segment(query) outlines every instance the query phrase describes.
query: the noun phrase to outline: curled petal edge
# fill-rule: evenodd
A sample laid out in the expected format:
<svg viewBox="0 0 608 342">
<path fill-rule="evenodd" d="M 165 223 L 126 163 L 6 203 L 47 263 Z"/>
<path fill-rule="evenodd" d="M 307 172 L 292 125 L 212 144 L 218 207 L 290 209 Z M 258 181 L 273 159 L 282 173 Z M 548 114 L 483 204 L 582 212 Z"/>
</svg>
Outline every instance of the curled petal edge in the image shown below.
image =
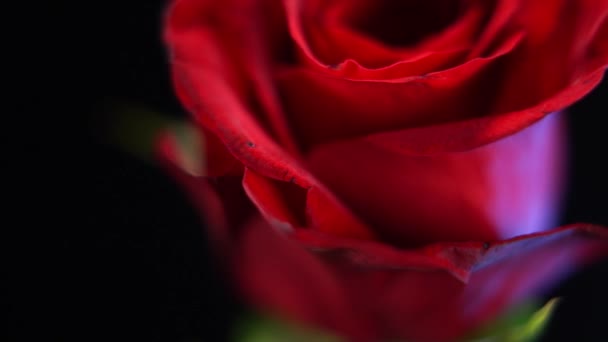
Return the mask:
<svg viewBox="0 0 608 342">
<path fill-rule="evenodd" d="M 435 271 L 444 271 L 466 284 L 473 272 L 511 256 L 539 248 L 546 244 L 572 239 L 583 238 L 604 242 L 607 246 L 604 253 L 608 257 L 608 229 L 597 225 L 580 223 L 565 226 L 546 231 L 518 236 L 511 239 L 492 241 L 448 242 L 435 243 L 412 249 L 399 249 L 379 241 L 337 236 L 305 227 L 296 227 L 283 217 L 278 217 L 272 209 L 259 207 L 264 204 L 252 200 L 262 215 L 273 226 L 273 219 L 290 229 L 275 229 L 312 253 L 342 258 L 353 264 L 364 268 L 379 269 Z M 191 174 L 176 163 L 170 134 L 165 134 L 159 141 L 158 155 L 165 165 L 195 201 L 195 205 L 204 213 L 212 208 L 220 210 L 219 203 L 214 202 L 211 208 L 205 201 L 209 195 L 201 192 L 201 188 L 208 192 L 203 185 L 208 178 Z M 213 215 L 218 213 L 207 213 Z"/>
</svg>

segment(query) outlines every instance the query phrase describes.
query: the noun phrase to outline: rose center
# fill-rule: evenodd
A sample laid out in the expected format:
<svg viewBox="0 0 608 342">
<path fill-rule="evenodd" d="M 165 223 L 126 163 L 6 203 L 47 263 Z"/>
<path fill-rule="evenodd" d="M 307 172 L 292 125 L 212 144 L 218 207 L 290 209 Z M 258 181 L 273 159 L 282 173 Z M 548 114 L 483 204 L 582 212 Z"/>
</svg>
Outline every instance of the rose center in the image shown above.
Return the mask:
<svg viewBox="0 0 608 342">
<path fill-rule="evenodd" d="M 462 11 L 462 1 L 456 0 L 352 0 L 351 6 L 347 6 L 344 20 L 352 29 L 379 41 L 387 45 L 401 47 L 414 45 L 428 37 L 440 32 L 456 20 Z"/>
</svg>

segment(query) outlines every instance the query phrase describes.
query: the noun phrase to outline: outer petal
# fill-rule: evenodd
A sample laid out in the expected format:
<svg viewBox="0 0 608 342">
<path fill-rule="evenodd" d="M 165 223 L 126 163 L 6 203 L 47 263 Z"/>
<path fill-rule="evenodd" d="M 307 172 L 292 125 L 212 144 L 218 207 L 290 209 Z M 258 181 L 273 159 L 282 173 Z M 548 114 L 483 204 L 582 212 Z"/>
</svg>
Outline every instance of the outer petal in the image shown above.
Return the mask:
<svg viewBox="0 0 608 342">
<path fill-rule="evenodd" d="M 207 13 L 201 7 L 205 4 L 209 6 L 207 1 L 181 0 L 176 2 L 170 12 L 167 38 L 173 54 L 171 64 L 175 85 L 178 95 L 204 129 L 219 139 L 233 157 L 243 165 L 264 177 L 292 183 L 307 191 L 306 213 L 310 218 L 312 228 L 341 235 L 369 238 L 373 236 L 370 230 L 366 227 L 303 167 L 297 155 L 290 152 L 288 146 L 280 146 L 263 124 L 264 120 L 255 114 L 247 101 L 246 90 L 249 85 L 237 69 L 231 68 L 232 51 L 217 42 L 218 36 L 217 27 L 200 18 L 201 13 Z M 205 50 L 197 49 L 193 42 L 207 42 Z M 258 198 L 271 198 L 266 195 Z"/>
<path fill-rule="evenodd" d="M 279 235 L 261 221 L 252 221 L 243 232 L 233 266 L 240 286 L 249 299 L 259 307 L 281 316 L 329 329 L 354 341 L 371 341 L 394 338 L 419 341 L 452 341 L 480 325 L 489 321 L 508 308 L 550 286 L 576 267 L 602 255 L 608 255 L 608 236 L 606 229 L 587 226 L 573 226 L 534 236 L 527 236 L 493 245 L 471 244 L 462 250 L 472 255 L 482 255 L 472 265 L 469 283 L 463 283 L 442 270 L 419 268 L 400 269 L 365 267 L 331 253 L 315 255 L 301 248 L 297 243 Z M 444 252 L 459 247 L 447 244 L 440 247 Z"/>
<path fill-rule="evenodd" d="M 578 266 L 599 257 L 608 255 L 608 229 L 587 225 L 577 225 L 500 241 L 487 241 L 435 244 L 413 250 L 401 250 L 379 242 L 345 238 L 308 229 L 296 229 L 290 232 L 274 228 L 258 214 L 249 210 L 252 206 L 234 177 L 226 179 L 224 185 L 213 185 L 208 179 L 187 173 L 175 164 L 169 139 L 165 138 L 160 145 L 163 159 L 171 172 L 190 195 L 208 222 L 218 250 L 229 265 L 243 295 L 260 309 L 315 326 L 331 330 L 353 341 L 373 341 L 383 338 L 397 338 L 421 341 L 452 341 L 489 320 L 520 301 L 545 289 Z M 286 222 L 291 220 L 281 203 L 265 201 L 260 211 L 266 218 L 278 218 L 281 214 Z M 258 177 L 257 182 L 265 181 L 264 177 Z M 273 190 L 264 186 L 263 191 Z"/>
<path fill-rule="evenodd" d="M 261 2 L 254 0 L 228 0 L 222 3 L 206 0 L 175 0 L 167 12 L 165 39 L 169 46 L 172 62 L 194 65 L 203 81 L 216 77 L 220 79 L 240 101 L 248 107 L 259 123 L 265 125 L 268 133 L 292 153 L 297 154 L 297 149 L 286 123 L 270 78 L 272 63 L 285 57 L 284 36 L 287 32 L 279 0 L 273 0 Z M 181 87 L 189 87 L 180 80 L 180 72 L 176 69 L 173 74 L 180 99 L 190 108 L 198 106 L 200 99 L 191 99 Z"/>
<path fill-rule="evenodd" d="M 516 134 L 486 146 L 464 152 L 437 154 L 425 156 L 409 155 L 377 146 L 364 139 L 359 139 L 318 146 L 309 154 L 310 167 L 318 177 L 369 224 L 389 244 L 404 246 L 416 245 L 437 241 L 455 241 L 504 239 L 553 227 L 557 215 L 564 166 L 563 157 L 565 139 L 560 116 L 554 115 Z"/>
</svg>

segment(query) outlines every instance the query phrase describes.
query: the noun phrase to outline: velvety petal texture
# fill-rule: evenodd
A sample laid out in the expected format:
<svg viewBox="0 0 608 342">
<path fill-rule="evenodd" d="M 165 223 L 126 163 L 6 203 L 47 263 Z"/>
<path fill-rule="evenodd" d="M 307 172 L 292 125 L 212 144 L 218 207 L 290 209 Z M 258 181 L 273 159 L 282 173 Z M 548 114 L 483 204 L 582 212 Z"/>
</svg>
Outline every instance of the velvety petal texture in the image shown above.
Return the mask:
<svg viewBox="0 0 608 342">
<path fill-rule="evenodd" d="M 399 150 L 389 149 L 365 139 L 344 140 L 316 147 L 309 155 L 310 169 L 357 213 L 375 228 L 375 232 L 388 242 L 405 247 L 439 241 L 498 240 L 551 228 L 557 223 L 563 167 L 564 133 L 560 116 L 555 114 L 530 127 L 494 143 L 466 151 L 428 155 L 410 155 Z"/>
<path fill-rule="evenodd" d="M 159 140 L 160 159 L 191 197 L 207 223 L 210 236 L 246 299 L 260 309 L 329 330 L 356 342 L 395 338 L 419 341 L 450 341 L 463 336 L 518 303 L 542 291 L 578 267 L 608 254 L 607 229 L 582 223 L 555 229 L 565 168 L 563 110 L 589 92 L 601 79 L 608 64 L 608 0 L 415 0 L 404 2 L 385 0 L 174 0 L 167 10 L 165 36 L 176 95 L 191 114 L 205 151 L 187 160 L 183 146 L 169 133 Z"/>
<path fill-rule="evenodd" d="M 211 180 L 185 173 L 176 163 L 170 162 L 166 166 L 189 194 L 199 209 L 204 212 L 216 248 L 231 269 L 238 288 L 245 297 L 260 310 L 316 328 L 324 329 L 353 341 L 379 341 L 397 338 L 418 341 L 452 341 L 485 324 L 523 300 L 533 297 L 586 263 L 608 256 L 608 230 L 602 227 L 580 224 L 499 241 L 440 242 L 413 249 L 402 249 L 377 241 L 338 237 L 309 229 L 293 228 L 295 221 L 279 202 L 263 204 L 259 212 L 252 211 L 257 201 L 248 201 L 245 191 L 235 186 L 233 191 L 213 186 Z M 175 151 L 171 149 L 171 136 L 161 140 L 162 158 L 168 162 Z M 225 225 L 235 211 L 248 219 Z M 228 178 L 220 181 L 238 186 L 237 180 Z M 217 191 L 224 193 L 223 200 L 219 198 Z M 218 219 L 219 212 L 229 215 Z"/>
</svg>

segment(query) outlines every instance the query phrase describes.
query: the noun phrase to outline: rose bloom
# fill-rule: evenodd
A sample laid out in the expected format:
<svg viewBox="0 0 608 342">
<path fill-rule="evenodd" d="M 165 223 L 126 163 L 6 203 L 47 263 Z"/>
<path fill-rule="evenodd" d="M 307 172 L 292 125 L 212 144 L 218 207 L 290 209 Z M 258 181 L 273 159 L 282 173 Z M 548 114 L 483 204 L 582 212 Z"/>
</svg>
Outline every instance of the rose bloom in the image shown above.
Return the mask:
<svg viewBox="0 0 608 342">
<path fill-rule="evenodd" d="M 565 162 L 563 121 L 559 112 L 588 93 L 601 79 L 608 62 L 608 0 L 176 0 L 168 7 L 165 36 L 176 93 L 202 134 L 205 153 L 186 163 L 183 148 L 174 136 L 164 135 L 159 149 L 168 167 L 201 211 L 217 254 L 221 257 L 244 298 L 259 310 L 333 332 L 356 342 L 396 338 L 419 341 L 439 341 L 460 339 L 524 300 L 547 289 L 577 267 L 608 254 L 608 230 L 590 225 L 578 224 L 555 229 Z"/>
</svg>

